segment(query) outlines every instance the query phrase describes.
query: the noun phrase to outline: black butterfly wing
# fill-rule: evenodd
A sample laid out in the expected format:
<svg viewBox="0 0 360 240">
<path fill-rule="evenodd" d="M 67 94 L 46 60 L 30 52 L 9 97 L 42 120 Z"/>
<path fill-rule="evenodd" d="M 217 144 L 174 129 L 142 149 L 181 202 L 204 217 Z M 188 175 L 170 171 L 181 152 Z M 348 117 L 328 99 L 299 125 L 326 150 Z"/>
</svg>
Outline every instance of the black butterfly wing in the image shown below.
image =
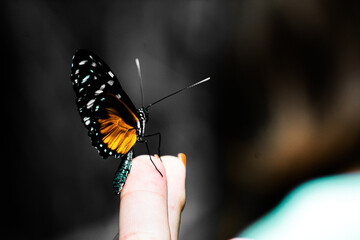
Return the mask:
<svg viewBox="0 0 360 240">
<path fill-rule="evenodd" d="M 106 63 L 95 54 L 87 50 L 78 50 L 73 57 L 71 72 L 71 81 L 77 98 L 76 101 L 79 113 L 92 141 L 92 145 L 98 149 L 100 155 L 105 158 L 111 155 L 119 157 L 127 153 L 136 142 L 136 130 L 138 123 L 138 117 L 136 108 L 128 96 L 122 88 L 118 80 Z"/>
</svg>

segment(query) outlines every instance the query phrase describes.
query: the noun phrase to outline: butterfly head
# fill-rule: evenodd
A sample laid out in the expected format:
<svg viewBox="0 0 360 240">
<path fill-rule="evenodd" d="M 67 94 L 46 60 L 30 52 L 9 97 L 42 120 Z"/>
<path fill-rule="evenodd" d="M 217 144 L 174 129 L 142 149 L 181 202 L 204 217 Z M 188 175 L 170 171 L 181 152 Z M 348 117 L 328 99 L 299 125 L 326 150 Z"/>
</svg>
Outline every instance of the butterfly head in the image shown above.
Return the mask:
<svg viewBox="0 0 360 240">
<path fill-rule="evenodd" d="M 138 108 L 139 121 L 143 121 L 147 122 L 148 121 L 149 113 L 147 109 L 143 107 L 139 109 Z"/>
<path fill-rule="evenodd" d="M 145 125 L 148 119 L 148 113 L 147 109 L 143 108 L 139 108 L 141 109 L 138 109 L 138 115 L 139 119 L 138 120 L 137 133 L 138 141 L 141 141 L 143 136 L 144 136 L 145 132 Z"/>
</svg>

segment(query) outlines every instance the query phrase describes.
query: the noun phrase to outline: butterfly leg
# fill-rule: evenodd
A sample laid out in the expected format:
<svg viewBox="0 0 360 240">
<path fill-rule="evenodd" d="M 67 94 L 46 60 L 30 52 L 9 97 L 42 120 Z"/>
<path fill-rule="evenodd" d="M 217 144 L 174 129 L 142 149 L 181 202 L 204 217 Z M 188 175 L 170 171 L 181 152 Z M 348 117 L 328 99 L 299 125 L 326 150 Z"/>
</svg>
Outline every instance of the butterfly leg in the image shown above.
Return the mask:
<svg viewBox="0 0 360 240">
<path fill-rule="evenodd" d="M 146 137 L 158 136 L 158 154 L 161 161 L 161 133 L 159 132 L 151 134 L 143 136 Z"/>
<path fill-rule="evenodd" d="M 154 166 L 155 168 L 159 173 L 163 178 L 163 175 L 159 169 L 157 167 L 151 158 L 151 155 L 147 140 L 142 140 L 141 142 L 145 143 L 149 156 L 150 160 Z"/>
</svg>

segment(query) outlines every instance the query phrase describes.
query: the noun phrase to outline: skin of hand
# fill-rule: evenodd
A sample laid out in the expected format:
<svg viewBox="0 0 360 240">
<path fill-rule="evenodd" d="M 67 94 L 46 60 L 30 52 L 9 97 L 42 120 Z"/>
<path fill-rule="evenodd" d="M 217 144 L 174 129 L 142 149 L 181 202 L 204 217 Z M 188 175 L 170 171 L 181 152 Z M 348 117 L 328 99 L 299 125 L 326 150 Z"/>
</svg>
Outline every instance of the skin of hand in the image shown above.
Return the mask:
<svg viewBox="0 0 360 240">
<path fill-rule="evenodd" d="M 162 156 L 161 159 L 156 155 L 152 156 L 152 160 L 163 175 L 163 177 L 157 172 L 149 159 L 148 155 L 139 156 L 133 159 L 132 168 L 129 175 L 120 197 L 119 232 L 119 240 L 152 239 L 177 240 L 179 229 L 181 213 L 185 204 L 185 187 L 186 165 L 186 156 L 180 152 L 177 157 L 171 156 Z"/>
</svg>

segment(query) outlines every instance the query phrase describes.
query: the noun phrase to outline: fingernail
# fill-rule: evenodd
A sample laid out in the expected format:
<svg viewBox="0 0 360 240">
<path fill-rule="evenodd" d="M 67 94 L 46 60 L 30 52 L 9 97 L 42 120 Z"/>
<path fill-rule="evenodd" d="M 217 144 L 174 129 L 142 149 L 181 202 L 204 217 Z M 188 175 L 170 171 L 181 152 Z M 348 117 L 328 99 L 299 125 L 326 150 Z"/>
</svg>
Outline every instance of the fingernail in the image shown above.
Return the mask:
<svg viewBox="0 0 360 240">
<path fill-rule="evenodd" d="M 178 156 L 178 158 L 180 158 L 186 168 L 186 155 L 182 153 L 179 153 Z"/>
<path fill-rule="evenodd" d="M 157 154 L 153 155 L 157 158 L 159 158 L 159 156 Z"/>
</svg>

